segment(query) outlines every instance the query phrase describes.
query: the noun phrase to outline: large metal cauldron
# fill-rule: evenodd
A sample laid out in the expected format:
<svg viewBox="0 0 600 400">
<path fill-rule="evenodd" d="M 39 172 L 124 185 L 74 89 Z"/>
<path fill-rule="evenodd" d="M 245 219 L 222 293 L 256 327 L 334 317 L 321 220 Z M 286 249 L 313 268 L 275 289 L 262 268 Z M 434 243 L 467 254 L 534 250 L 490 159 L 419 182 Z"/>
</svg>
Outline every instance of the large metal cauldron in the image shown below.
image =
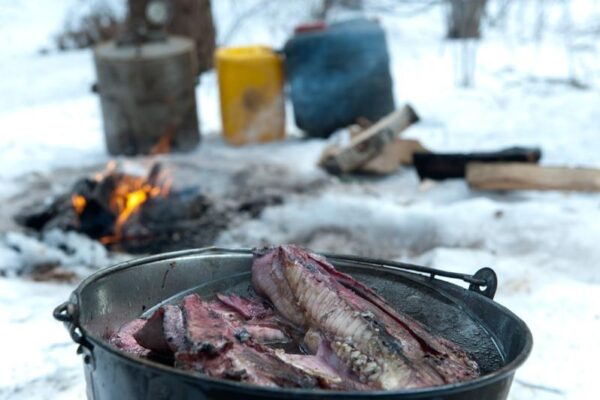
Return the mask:
<svg viewBox="0 0 600 400">
<path fill-rule="evenodd" d="M 270 389 L 217 379 L 176 369 L 130 356 L 110 346 L 105 339 L 122 325 L 169 298 L 174 302 L 192 291 L 208 297 L 219 291 L 246 293 L 250 285 L 251 251 L 208 248 L 164 254 L 131 261 L 97 272 L 81 283 L 69 300 L 56 308 L 54 316 L 65 323 L 84 358 L 88 398 L 96 400 L 129 399 L 195 399 L 366 399 L 499 400 L 507 397 L 515 370 L 525 361 L 532 347 L 532 336 L 526 324 L 507 309 L 492 300 L 496 284 L 495 274 L 490 269 L 482 269 L 473 276 L 444 272 L 412 265 L 347 256 L 327 255 L 328 259 L 338 268 L 373 287 L 396 307 L 431 327 L 444 336 L 460 344 L 475 356 L 484 375 L 469 382 L 416 390 L 377 392 L 338 392 L 298 389 Z M 435 278 L 435 275 L 462 279 L 471 283 L 470 290 Z"/>
</svg>

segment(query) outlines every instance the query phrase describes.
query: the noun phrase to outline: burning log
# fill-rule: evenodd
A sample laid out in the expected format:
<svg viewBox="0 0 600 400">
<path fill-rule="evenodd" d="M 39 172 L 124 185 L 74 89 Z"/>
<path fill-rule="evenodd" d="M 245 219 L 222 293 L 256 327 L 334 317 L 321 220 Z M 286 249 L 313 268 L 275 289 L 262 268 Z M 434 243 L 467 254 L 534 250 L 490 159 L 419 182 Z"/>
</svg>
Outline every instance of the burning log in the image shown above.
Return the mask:
<svg viewBox="0 0 600 400">
<path fill-rule="evenodd" d="M 104 244 L 108 249 L 136 253 L 163 252 L 212 245 L 217 237 L 231 222 L 258 217 L 265 207 L 282 203 L 283 197 L 282 192 L 263 190 L 240 190 L 230 199 L 212 199 L 195 187 L 175 190 L 171 188 L 172 179 L 159 162 L 154 165 L 144 177 L 123 172 L 116 163 L 111 162 L 105 171 L 91 178 L 83 178 L 76 182 L 68 193 L 58 196 L 51 203 L 37 204 L 22 210 L 14 219 L 21 225 L 42 232 L 55 228 L 65 231 L 74 231 L 82 233 Z"/>
<path fill-rule="evenodd" d="M 75 183 L 70 193 L 57 197 L 50 205 L 37 205 L 24 210 L 16 218 L 17 222 L 27 227 L 40 231 L 56 228 L 81 232 L 111 248 L 133 252 L 163 251 L 187 245 L 179 243 L 185 239 L 181 233 L 185 231 L 188 238 L 193 238 L 193 245 L 210 244 L 224 225 L 219 218 L 215 218 L 220 212 L 213 209 L 211 201 L 195 189 L 175 192 L 171 192 L 171 180 L 164 172 L 160 163 L 154 164 L 146 177 L 128 174 L 120 171 L 115 163 L 110 163 L 106 171 L 97 175 L 93 178 L 83 178 Z M 211 226 L 207 225 L 213 218 L 215 222 Z"/>
<path fill-rule="evenodd" d="M 124 231 L 129 223 L 130 218 L 140 210 L 143 205 L 152 199 L 169 196 L 171 182 L 168 177 L 162 176 L 160 164 L 154 164 L 146 178 L 127 174 L 117 170 L 116 164 L 111 163 L 105 173 L 97 175 L 94 179 L 83 179 L 75 184 L 71 198 L 71 203 L 78 217 L 79 230 L 105 243 L 120 241 L 124 238 Z"/>
</svg>

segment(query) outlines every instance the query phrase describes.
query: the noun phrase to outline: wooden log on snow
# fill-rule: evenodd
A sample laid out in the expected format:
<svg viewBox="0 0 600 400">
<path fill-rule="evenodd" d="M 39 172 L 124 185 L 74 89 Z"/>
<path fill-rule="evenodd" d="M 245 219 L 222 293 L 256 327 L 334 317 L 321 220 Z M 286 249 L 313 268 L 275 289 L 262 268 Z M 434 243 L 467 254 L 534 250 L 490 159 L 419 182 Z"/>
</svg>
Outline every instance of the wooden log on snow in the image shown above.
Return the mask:
<svg viewBox="0 0 600 400">
<path fill-rule="evenodd" d="M 458 153 L 416 153 L 414 156 L 414 165 L 421 179 L 426 179 L 441 180 L 453 178 L 464 178 L 466 165 L 471 162 L 484 162 L 488 163 L 507 162 L 520 162 L 537 163 L 541 157 L 541 150 L 537 148 L 512 147 L 503 150 L 490 152 Z"/>
<path fill-rule="evenodd" d="M 353 137 L 348 145 L 342 148 L 337 148 L 332 150 L 331 154 L 323 161 L 322 166 L 327 170 L 333 173 L 346 173 L 356 170 L 370 160 L 380 155 L 386 146 L 395 139 L 397 138 L 400 133 L 419 120 L 418 116 L 414 110 L 409 104 L 402 108 L 393 112 Z"/>
<path fill-rule="evenodd" d="M 501 163 L 489 164 L 476 162 L 468 164 L 466 170 L 466 178 L 470 187 L 483 190 L 553 190 L 576 191 L 600 191 L 600 169 L 584 168 L 552 167 L 548 167 L 523 163 Z"/>
<path fill-rule="evenodd" d="M 413 165 L 414 153 L 423 153 L 428 151 L 419 141 L 411 139 L 404 139 L 398 138 L 391 142 L 382 150 L 381 154 L 361 166 L 359 170 L 360 172 L 384 175 L 395 171 L 402 165 Z"/>
</svg>

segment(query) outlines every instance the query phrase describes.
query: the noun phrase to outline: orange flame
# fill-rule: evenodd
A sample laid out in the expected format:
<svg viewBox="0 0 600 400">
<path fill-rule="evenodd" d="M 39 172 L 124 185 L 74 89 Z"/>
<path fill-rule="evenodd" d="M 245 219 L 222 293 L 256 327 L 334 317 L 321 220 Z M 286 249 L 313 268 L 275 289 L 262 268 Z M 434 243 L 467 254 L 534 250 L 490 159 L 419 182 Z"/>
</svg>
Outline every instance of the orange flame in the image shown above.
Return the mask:
<svg viewBox="0 0 600 400">
<path fill-rule="evenodd" d="M 86 206 L 87 203 L 86 198 L 80 195 L 72 195 L 71 197 L 71 201 L 74 209 L 78 215 L 82 214 Z"/>
<path fill-rule="evenodd" d="M 124 224 L 134 212 L 136 212 L 139 208 L 148 198 L 147 194 L 144 190 L 140 189 L 130 193 L 126 195 L 125 201 L 125 205 L 123 209 L 119 215 L 115 224 L 116 231 L 119 232 Z"/>
<path fill-rule="evenodd" d="M 123 230 L 126 223 L 134 214 L 138 212 L 141 206 L 151 198 L 164 197 L 168 195 L 170 191 L 172 180 L 166 177 L 161 173 L 150 179 L 145 177 L 137 176 L 121 173 L 117 171 L 118 167 L 116 161 L 111 161 L 107 166 L 106 170 L 95 175 L 94 179 L 99 182 L 111 176 L 115 179 L 115 186 L 109 200 L 108 206 L 111 211 L 116 217 L 112 236 L 105 236 L 100 239 L 101 243 L 105 244 L 119 242 L 123 237 Z M 74 194 L 71 199 L 72 205 L 79 216 L 82 213 L 87 203 L 86 198 L 78 194 Z"/>
<path fill-rule="evenodd" d="M 151 148 L 149 154 L 154 155 L 163 154 L 171 152 L 171 150 L 175 135 L 176 131 L 173 126 L 168 126 L 165 132 L 160 138 L 156 144 Z"/>
<path fill-rule="evenodd" d="M 145 202 L 152 198 L 168 196 L 170 185 L 169 178 L 160 184 L 153 184 L 149 182 L 144 178 L 127 175 L 124 175 L 117 185 L 110 200 L 110 208 L 116 213 L 117 217 L 114 228 L 115 236 L 113 239 L 120 240 L 123 236 L 123 229 L 125 224 L 140 208 Z"/>
</svg>

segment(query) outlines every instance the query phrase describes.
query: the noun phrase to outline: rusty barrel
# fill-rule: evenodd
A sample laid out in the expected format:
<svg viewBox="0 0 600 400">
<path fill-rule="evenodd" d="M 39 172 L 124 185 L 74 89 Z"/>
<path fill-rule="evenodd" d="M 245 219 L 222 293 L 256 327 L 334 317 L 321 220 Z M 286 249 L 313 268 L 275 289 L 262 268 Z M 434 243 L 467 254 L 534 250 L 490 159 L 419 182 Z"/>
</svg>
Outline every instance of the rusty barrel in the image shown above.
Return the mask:
<svg viewBox="0 0 600 400">
<path fill-rule="evenodd" d="M 190 150 L 198 144 L 200 139 L 195 94 L 197 67 L 194 42 L 186 37 L 169 36 L 165 40 L 145 43 L 138 45 L 127 45 L 119 46 L 114 40 L 98 45 L 94 50 L 94 58 L 97 75 L 97 89 L 100 96 L 106 143 L 109 152 L 114 155 L 121 154 L 128 155 Z"/>
</svg>

